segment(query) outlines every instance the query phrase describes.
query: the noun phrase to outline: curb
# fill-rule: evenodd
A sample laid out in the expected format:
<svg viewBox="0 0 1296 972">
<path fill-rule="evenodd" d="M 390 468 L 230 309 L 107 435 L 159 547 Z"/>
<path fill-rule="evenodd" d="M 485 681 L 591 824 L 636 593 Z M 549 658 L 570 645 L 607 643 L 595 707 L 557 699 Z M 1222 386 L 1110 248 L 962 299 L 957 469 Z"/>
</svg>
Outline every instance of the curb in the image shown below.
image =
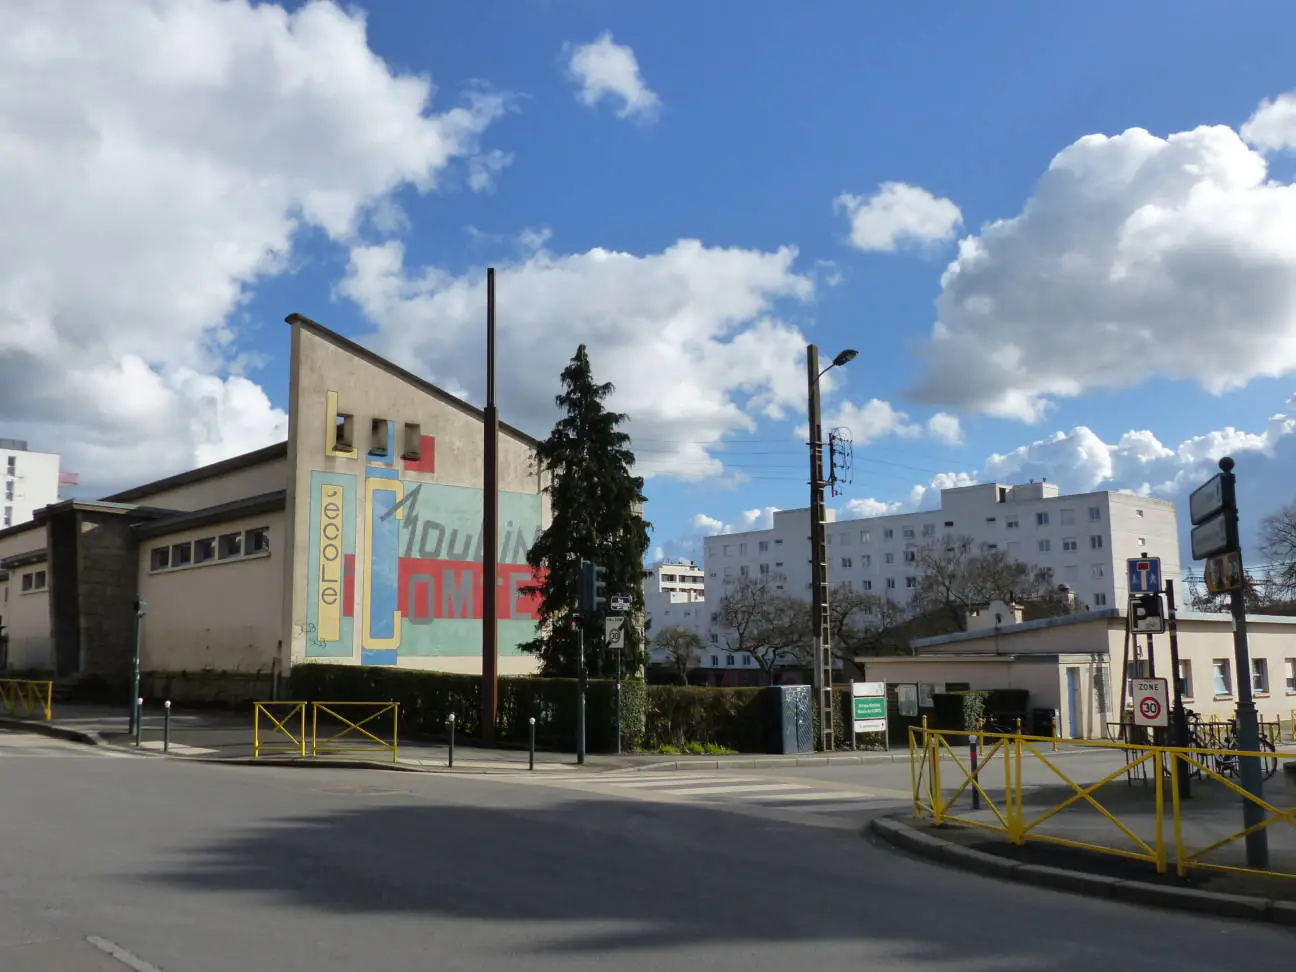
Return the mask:
<svg viewBox="0 0 1296 972">
<path fill-rule="evenodd" d="M 900 820 L 899 815 L 873 817 L 869 825 L 870 832 L 886 844 L 934 861 L 979 874 L 1069 893 L 1211 915 L 1296 926 L 1296 902 L 1143 882 L 1042 865 L 1026 864 L 956 844 L 917 830 Z"/>
<path fill-rule="evenodd" d="M 0 716 L 0 729 L 9 729 L 38 734 L 93 746 L 105 746 L 109 745 L 98 732 L 80 730 L 45 722 Z"/>
<path fill-rule="evenodd" d="M 821 766 L 832 765 L 858 765 L 870 762 L 888 761 L 893 762 L 901 758 L 908 760 L 907 752 L 893 753 L 773 756 L 743 758 L 731 757 L 721 757 L 710 759 L 693 759 L 646 763 L 616 770 L 624 772 L 627 768 L 631 772 L 676 770 L 685 771 L 694 769 L 709 770 L 732 768 L 743 769 L 766 767 Z"/>
</svg>

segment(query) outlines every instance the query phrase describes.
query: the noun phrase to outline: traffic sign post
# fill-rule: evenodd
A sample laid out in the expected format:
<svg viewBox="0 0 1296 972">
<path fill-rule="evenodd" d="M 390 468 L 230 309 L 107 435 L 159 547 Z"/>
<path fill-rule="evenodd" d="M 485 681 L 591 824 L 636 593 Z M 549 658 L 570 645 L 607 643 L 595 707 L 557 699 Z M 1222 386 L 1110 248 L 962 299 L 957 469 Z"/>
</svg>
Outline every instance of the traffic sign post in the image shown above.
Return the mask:
<svg viewBox="0 0 1296 972">
<path fill-rule="evenodd" d="M 629 611 L 631 606 L 630 597 L 626 595 L 613 595 L 609 600 L 609 607 L 612 612 L 624 613 Z"/>
<path fill-rule="evenodd" d="M 1162 590 L 1162 584 L 1161 561 L 1159 557 L 1144 557 L 1127 559 L 1128 589 L 1130 594 L 1160 594 Z"/>
<path fill-rule="evenodd" d="M 1135 594 L 1130 597 L 1129 614 L 1133 632 L 1144 634 L 1159 634 L 1165 631 L 1165 622 L 1161 594 Z"/>
<path fill-rule="evenodd" d="M 1134 705 L 1133 717 L 1135 725 L 1147 727 L 1164 728 L 1170 725 L 1168 680 L 1164 678 L 1134 678 L 1132 682 L 1132 694 Z"/>
<path fill-rule="evenodd" d="M 605 643 L 610 648 L 621 648 L 624 644 L 624 633 L 625 617 L 607 617 L 604 622 L 605 632 Z"/>
<path fill-rule="evenodd" d="M 1258 753 L 1260 742 L 1258 716 L 1253 698 L 1245 603 L 1242 588 L 1244 574 L 1240 550 L 1234 460 L 1226 456 L 1219 460 L 1220 473 L 1190 495 L 1191 541 L 1193 560 L 1203 560 L 1230 555 L 1229 563 L 1237 573 L 1238 585 L 1230 590 L 1233 623 L 1237 698 L 1237 747 L 1242 752 Z M 1251 868 L 1267 869 L 1269 857 L 1265 809 L 1255 801 L 1263 799 L 1263 780 L 1259 755 L 1238 757 L 1241 787 L 1254 798 L 1242 801 L 1247 863 Z"/>
<path fill-rule="evenodd" d="M 852 725 L 854 734 L 880 733 L 884 736 L 883 748 L 889 745 L 886 690 L 886 682 L 852 682 Z"/>
</svg>

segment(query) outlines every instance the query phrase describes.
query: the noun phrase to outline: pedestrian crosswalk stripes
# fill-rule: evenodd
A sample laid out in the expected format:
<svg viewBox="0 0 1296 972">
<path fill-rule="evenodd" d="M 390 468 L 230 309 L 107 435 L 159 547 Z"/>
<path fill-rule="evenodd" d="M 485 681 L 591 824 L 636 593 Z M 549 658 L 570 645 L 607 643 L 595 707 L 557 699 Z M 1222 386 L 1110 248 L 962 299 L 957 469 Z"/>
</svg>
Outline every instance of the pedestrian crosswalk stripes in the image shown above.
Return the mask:
<svg viewBox="0 0 1296 972">
<path fill-rule="evenodd" d="M 766 812 L 787 812 L 827 817 L 877 810 L 882 804 L 911 799 L 909 791 L 880 787 L 843 787 L 816 780 L 792 780 L 770 776 L 745 776 L 689 771 L 641 772 L 616 771 L 541 776 L 525 772 L 502 774 L 494 779 L 540 786 L 618 795 L 622 797 L 720 805 Z"/>
</svg>

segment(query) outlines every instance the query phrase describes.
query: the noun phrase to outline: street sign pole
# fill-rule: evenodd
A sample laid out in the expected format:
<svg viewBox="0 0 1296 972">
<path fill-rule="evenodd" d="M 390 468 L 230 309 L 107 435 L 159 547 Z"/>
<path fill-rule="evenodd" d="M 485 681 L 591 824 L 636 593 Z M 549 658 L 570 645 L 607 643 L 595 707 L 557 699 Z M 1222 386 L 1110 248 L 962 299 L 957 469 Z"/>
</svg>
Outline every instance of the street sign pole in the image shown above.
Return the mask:
<svg viewBox="0 0 1296 972">
<path fill-rule="evenodd" d="M 1237 691 L 1236 717 L 1238 746 L 1241 751 L 1255 754 L 1239 758 L 1241 788 L 1254 798 L 1242 801 L 1247 861 L 1249 868 L 1267 869 L 1269 860 L 1268 831 L 1262 827 L 1267 813 L 1257 801 L 1263 799 L 1263 779 L 1258 751 L 1260 743 L 1258 716 L 1253 697 L 1244 592 L 1241 583 L 1230 590 L 1233 625 Z M 1238 526 L 1239 522 L 1233 458 L 1225 456 L 1219 460 L 1220 473 L 1193 493 L 1190 499 L 1190 514 L 1193 525 L 1191 544 L 1194 559 L 1203 560 L 1227 555 L 1233 558 L 1240 576 L 1242 572 Z"/>
<path fill-rule="evenodd" d="M 1173 579 L 1166 579 L 1165 584 L 1168 634 L 1171 660 L 1172 698 L 1173 702 L 1172 719 L 1172 742 L 1174 746 L 1187 748 L 1190 744 L 1190 735 L 1187 716 L 1183 703 L 1183 681 L 1180 675 L 1180 658 L 1179 654 L 1176 605 Z M 1177 773 L 1179 797 L 1184 800 L 1191 797 L 1190 774 L 1186 772 Z"/>
</svg>

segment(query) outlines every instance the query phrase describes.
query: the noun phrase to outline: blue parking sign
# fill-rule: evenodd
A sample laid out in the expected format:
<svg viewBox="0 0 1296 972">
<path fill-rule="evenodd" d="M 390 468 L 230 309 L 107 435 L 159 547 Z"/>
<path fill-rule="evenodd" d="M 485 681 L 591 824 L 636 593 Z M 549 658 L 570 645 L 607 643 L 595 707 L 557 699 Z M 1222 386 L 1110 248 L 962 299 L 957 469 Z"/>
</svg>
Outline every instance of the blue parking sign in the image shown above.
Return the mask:
<svg viewBox="0 0 1296 972">
<path fill-rule="evenodd" d="M 1130 595 L 1139 594 L 1158 594 L 1162 592 L 1161 560 L 1157 557 L 1127 559 L 1128 579 L 1128 587 Z"/>
</svg>

